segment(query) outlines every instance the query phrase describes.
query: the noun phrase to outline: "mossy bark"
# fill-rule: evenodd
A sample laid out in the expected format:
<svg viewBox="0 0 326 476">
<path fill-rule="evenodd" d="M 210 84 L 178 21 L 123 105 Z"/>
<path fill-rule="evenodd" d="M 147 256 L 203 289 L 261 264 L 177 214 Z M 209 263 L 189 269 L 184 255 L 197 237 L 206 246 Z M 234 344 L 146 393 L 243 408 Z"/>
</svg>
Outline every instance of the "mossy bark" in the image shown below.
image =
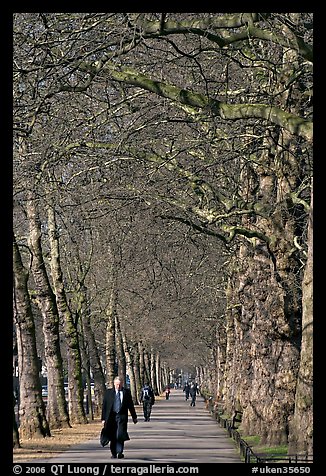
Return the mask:
<svg viewBox="0 0 326 476">
<path fill-rule="evenodd" d="M 45 406 L 42 399 L 41 386 L 39 376 L 39 365 L 36 344 L 34 317 L 32 311 L 27 285 L 28 279 L 28 273 L 23 264 L 19 250 L 16 242 L 14 239 L 13 254 L 14 288 L 14 312 L 17 336 L 19 379 L 19 411 L 20 425 L 19 429 L 20 435 L 23 439 L 51 436 L 49 425 L 45 413 Z M 16 440 L 15 437 L 15 414 L 14 416 L 14 442 L 19 445 L 18 430 L 16 432 Z"/>
<path fill-rule="evenodd" d="M 158 95 L 186 105 L 192 107 L 200 109 L 209 109 L 213 115 L 229 120 L 247 119 L 251 118 L 264 119 L 273 124 L 280 126 L 291 133 L 308 140 L 312 140 L 313 134 L 313 126 L 312 122 L 301 117 L 274 106 L 270 106 L 266 104 L 228 104 L 214 99 L 210 99 L 200 93 L 196 93 L 159 81 L 153 80 L 142 74 L 129 68 L 123 68 L 118 71 L 113 64 L 106 63 L 103 69 L 112 79 L 139 87 Z M 97 73 L 96 67 L 84 64 L 84 69 Z"/>
<path fill-rule="evenodd" d="M 51 270 L 58 312 L 62 319 L 64 326 L 65 341 L 67 352 L 68 380 L 68 403 L 69 415 L 71 423 L 78 424 L 87 423 L 83 401 L 84 397 L 81 367 L 81 358 L 77 328 L 75 323 L 66 297 L 61 266 L 59 244 L 55 213 L 53 206 L 48 206 L 48 218 L 49 236 L 51 259 Z"/>
<path fill-rule="evenodd" d="M 29 245 L 33 255 L 32 265 L 31 267 L 35 285 L 35 297 L 43 318 L 44 351 L 46 361 L 48 390 L 47 417 L 51 428 L 69 427 L 70 424 L 64 391 L 64 385 L 63 364 L 60 346 L 59 321 L 59 316 L 54 293 L 50 284 L 43 256 L 41 240 L 41 227 L 37 209 L 37 200 L 31 193 L 27 205 L 27 214 L 29 225 Z"/>
</svg>

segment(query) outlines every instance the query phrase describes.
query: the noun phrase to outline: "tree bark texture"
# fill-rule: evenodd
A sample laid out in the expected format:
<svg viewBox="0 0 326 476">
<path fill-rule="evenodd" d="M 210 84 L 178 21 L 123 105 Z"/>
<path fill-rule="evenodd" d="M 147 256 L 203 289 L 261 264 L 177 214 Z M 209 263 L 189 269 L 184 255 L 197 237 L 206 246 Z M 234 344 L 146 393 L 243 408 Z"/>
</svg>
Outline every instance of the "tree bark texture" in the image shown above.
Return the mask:
<svg viewBox="0 0 326 476">
<path fill-rule="evenodd" d="M 290 425 L 289 444 L 289 454 L 302 453 L 313 455 L 313 204 L 311 201 L 311 207 L 308 228 L 308 251 L 302 286 L 302 304 L 303 308 L 302 315 L 302 327 L 301 348 L 300 363 L 298 375 L 295 399 L 295 411 Z"/>
<path fill-rule="evenodd" d="M 87 344 L 87 350 L 89 361 L 93 376 L 94 384 L 94 416 L 100 416 L 105 389 L 105 378 L 94 334 L 92 327 L 89 307 L 85 304 L 86 298 L 85 294 L 87 289 L 84 286 L 79 292 L 79 311 L 81 315 L 81 319 L 84 336 Z"/>
<path fill-rule="evenodd" d="M 126 361 L 124 352 L 123 347 L 122 336 L 120 322 L 118 315 L 116 313 L 115 317 L 116 345 L 116 351 L 118 366 L 118 373 L 123 379 L 126 384 Z"/>
<path fill-rule="evenodd" d="M 130 346 L 130 351 L 132 355 L 133 371 L 135 382 L 136 389 L 137 401 L 139 401 L 142 384 L 141 383 L 140 373 L 139 362 L 139 351 L 138 346 L 136 342 L 133 342 Z"/>
<path fill-rule="evenodd" d="M 27 215 L 29 223 L 29 244 L 33 256 L 31 269 L 35 285 L 36 300 L 41 312 L 43 319 L 44 349 L 45 353 L 47 372 L 48 392 L 47 417 L 51 428 L 69 427 L 70 425 L 64 390 L 63 364 L 60 346 L 59 321 L 59 316 L 55 296 L 50 284 L 42 252 L 41 237 L 41 228 L 40 221 L 38 217 L 36 200 L 34 196 L 30 196 L 27 205 Z"/>
<path fill-rule="evenodd" d="M 117 289 L 116 290 L 117 282 L 117 272 L 115 258 L 115 254 L 110 247 L 110 252 L 113 257 L 113 263 L 111 269 L 111 277 L 108 292 L 109 297 L 109 301 L 108 306 L 106 312 L 106 322 L 107 320 L 106 329 L 106 383 L 108 387 L 113 387 L 113 381 L 116 374 L 116 345 L 115 341 L 116 337 L 116 331 L 115 327 L 116 315 Z"/>
<path fill-rule="evenodd" d="M 107 321 L 106 328 L 106 383 L 108 387 L 113 387 L 113 381 L 116 374 L 116 359 L 115 336 L 115 313 L 111 302 L 106 312 L 106 323 Z"/>
<path fill-rule="evenodd" d="M 144 385 L 144 384 L 148 379 L 146 373 L 144 358 L 144 348 L 142 342 L 140 342 L 138 343 L 139 351 L 139 368 L 141 384 Z"/>
<path fill-rule="evenodd" d="M 251 266 L 244 271 L 240 279 L 245 279 L 248 284 L 243 287 L 243 282 L 240 286 L 241 291 L 236 295 L 241 304 L 234 301 L 232 312 L 230 313 L 228 330 L 229 336 L 228 376 L 226 386 L 226 405 L 229 415 L 236 409 L 243 410 L 242 429 L 245 435 L 260 435 L 261 443 L 270 445 L 287 444 L 289 428 L 289 419 L 294 410 L 294 401 L 299 354 L 298 341 L 299 330 L 296 317 L 298 313 L 297 304 L 285 286 L 281 286 L 271 272 L 271 264 L 268 258 L 259 262 L 253 255 L 250 260 Z"/>
<path fill-rule="evenodd" d="M 59 242 L 54 208 L 50 205 L 48 208 L 48 216 L 49 238 L 51 258 L 51 271 L 55 294 L 58 312 L 63 322 L 65 334 L 65 341 L 67 352 L 68 384 L 68 403 L 70 422 L 76 424 L 82 424 L 87 422 L 84 406 L 84 395 L 82 379 L 81 358 L 77 328 L 72 315 L 67 299 L 65 291 L 61 266 Z"/>
<path fill-rule="evenodd" d="M 153 348 L 151 348 L 150 353 L 150 377 L 151 387 L 153 388 L 154 392 L 156 391 L 155 384 L 156 380 L 155 369 L 156 371 L 155 360 L 155 353 Z"/>
<path fill-rule="evenodd" d="M 21 447 L 20 443 L 19 432 L 15 414 L 14 406 L 13 408 L 13 448 L 19 448 Z"/>
<path fill-rule="evenodd" d="M 28 273 L 22 262 L 21 256 L 16 242 L 14 239 L 13 254 L 14 288 L 14 301 L 15 305 L 14 312 L 17 336 L 18 356 L 19 380 L 19 399 L 20 403 L 19 410 L 20 425 L 19 429 L 20 435 L 24 439 L 50 436 L 50 428 L 45 413 L 45 407 L 42 399 L 41 386 L 39 375 L 39 365 L 36 344 L 34 317 L 32 311 L 27 285 L 28 279 Z"/>
<path fill-rule="evenodd" d="M 134 404 L 138 404 L 137 388 L 136 383 L 134 371 L 133 358 L 128 345 L 127 340 L 125 333 L 122 333 L 122 337 L 123 345 L 126 361 L 126 371 L 129 376 L 130 380 L 130 388 Z"/>
<path fill-rule="evenodd" d="M 156 370 L 156 378 L 155 387 L 156 395 L 160 395 L 163 389 L 162 390 L 161 373 L 161 360 L 159 352 L 158 353 L 157 351 L 155 360 Z"/>
</svg>

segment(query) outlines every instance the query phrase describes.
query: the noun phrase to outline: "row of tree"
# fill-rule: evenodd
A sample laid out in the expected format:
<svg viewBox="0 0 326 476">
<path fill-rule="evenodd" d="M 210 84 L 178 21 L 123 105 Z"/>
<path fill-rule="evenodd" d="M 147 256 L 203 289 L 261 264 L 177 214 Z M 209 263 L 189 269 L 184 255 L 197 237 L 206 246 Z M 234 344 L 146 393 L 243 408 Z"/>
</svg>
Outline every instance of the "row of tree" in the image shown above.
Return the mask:
<svg viewBox="0 0 326 476">
<path fill-rule="evenodd" d="M 21 402 L 30 402 L 22 412 L 21 432 L 48 434 L 50 426 L 84 422 L 81 379 L 83 366 L 93 373 L 99 399 L 105 381 L 110 384 L 118 361 L 121 368 L 137 361 L 135 375 L 142 375 L 140 344 L 150 356 L 151 380 L 158 392 L 172 367 L 199 367 L 202 386 L 222 401 L 228 414 L 236 408 L 243 411 L 243 433 L 258 436 L 268 444 L 288 443 L 290 452 L 312 452 L 312 45 L 313 21 L 310 13 L 19 13 L 14 16 L 14 226 L 15 315 L 21 383 Z M 43 355 L 50 374 L 48 416 L 44 418 L 34 359 L 25 364 L 26 355 Z M 65 370 L 69 378 L 69 410 L 65 409 L 63 382 Z M 135 377 L 134 399 L 137 395 L 139 378 Z M 37 402 L 32 420 L 31 402 Z"/>
</svg>

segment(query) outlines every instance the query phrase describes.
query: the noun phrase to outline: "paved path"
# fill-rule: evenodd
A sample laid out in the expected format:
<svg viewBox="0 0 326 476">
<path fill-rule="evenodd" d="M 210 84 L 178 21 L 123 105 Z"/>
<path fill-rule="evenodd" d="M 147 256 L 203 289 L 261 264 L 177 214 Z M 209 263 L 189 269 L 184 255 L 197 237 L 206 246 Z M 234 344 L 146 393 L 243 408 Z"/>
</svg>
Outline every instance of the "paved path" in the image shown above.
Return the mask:
<svg viewBox="0 0 326 476">
<path fill-rule="evenodd" d="M 111 454 L 108 446 L 102 448 L 99 442 L 99 438 L 76 445 L 55 457 L 41 462 L 63 463 L 126 463 L 241 463 L 239 453 L 234 442 L 227 433 L 210 415 L 206 409 L 202 397 L 198 396 L 195 407 L 190 407 L 188 400 L 186 403 L 183 390 L 172 390 L 169 400 L 157 400 L 153 408 L 150 422 L 144 422 L 141 407 L 137 406 L 138 424 L 133 424 L 129 415 L 128 432 L 131 440 L 125 442 L 124 459 L 111 460 Z"/>
</svg>

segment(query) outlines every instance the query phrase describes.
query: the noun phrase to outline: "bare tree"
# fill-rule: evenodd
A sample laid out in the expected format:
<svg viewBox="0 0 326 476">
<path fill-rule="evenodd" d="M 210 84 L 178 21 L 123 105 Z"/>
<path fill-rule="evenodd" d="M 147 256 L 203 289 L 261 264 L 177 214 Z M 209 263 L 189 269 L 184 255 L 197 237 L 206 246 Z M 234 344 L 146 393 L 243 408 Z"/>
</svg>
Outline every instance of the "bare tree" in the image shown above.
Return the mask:
<svg viewBox="0 0 326 476">
<path fill-rule="evenodd" d="M 45 413 L 45 406 L 42 399 L 41 386 L 39 378 L 39 365 L 36 347 L 34 318 L 31 307 L 27 284 L 28 278 L 28 272 L 23 264 L 16 239 L 14 237 L 13 250 L 14 290 L 14 314 L 17 333 L 18 355 L 18 363 L 20 382 L 19 389 L 20 411 L 20 422 L 19 433 L 21 437 L 26 438 L 51 436 L 48 422 Z"/>
<path fill-rule="evenodd" d="M 26 210 L 29 224 L 29 237 L 28 241 L 32 254 L 32 258 L 31 269 L 35 285 L 35 299 L 40 309 L 43 319 L 43 329 L 47 372 L 48 392 L 47 417 L 51 428 L 56 428 L 70 425 L 64 391 L 64 386 L 63 365 L 60 346 L 59 329 L 59 316 L 55 296 L 50 283 L 44 259 L 41 240 L 41 225 L 37 208 L 38 201 L 34 193 L 30 192 L 26 206 Z"/>
<path fill-rule="evenodd" d="M 107 370 L 110 380 L 115 358 L 115 314 L 119 309 L 119 315 L 133 394 L 136 399 L 139 376 L 139 361 L 133 341 L 141 341 L 147 353 L 153 346 L 162 358 L 162 382 L 166 382 L 177 361 L 185 363 L 190 354 L 191 335 L 183 330 L 190 322 L 198 333 L 199 361 L 191 363 L 198 368 L 204 367 L 211 380 L 210 387 L 223 394 L 227 412 L 238 406 L 244 410 L 243 427 L 247 433 L 257 433 L 269 444 L 287 443 L 290 422 L 298 404 L 295 393 L 301 352 L 310 352 L 310 346 L 301 347 L 303 270 L 306 265 L 307 228 L 310 199 L 312 120 L 312 16 L 308 13 L 286 14 L 270 13 L 236 14 L 215 13 L 118 13 L 114 14 L 16 14 L 15 22 L 15 132 L 25 136 L 32 151 L 39 153 L 45 130 L 51 138 L 41 172 L 55 164 L 57 184 L 65 184 L 66 198 L 79 196 L 78 209 L 86 212 L 88 222 L 98 229 L 105 227 L 111 235 L 102 248 L 118 243 L 119 267 L 109 268 L 111 296 L 99 300 L 101 309 L 110 310 L 102 321 L 107 331 Z M 188 259 L 189 243 L 196 243 L 190 268 L 175 257 L 176 243 Z M 208 286 L 211 265 L 216 266 L 216 279 Z M 174 236 L 167 247 L 164 243 L 171 229 Z M 207 266 L 197 257 L 203 248 Z M 94 272 L 94 282 L 100 282 L 99 272 Z M 306 435 L 296 445 L 301 448 Z M 142 335 L 144 324 L 149 331 Z M 163 256 L 157 251 L 162 246 Z"/>
</svg>

